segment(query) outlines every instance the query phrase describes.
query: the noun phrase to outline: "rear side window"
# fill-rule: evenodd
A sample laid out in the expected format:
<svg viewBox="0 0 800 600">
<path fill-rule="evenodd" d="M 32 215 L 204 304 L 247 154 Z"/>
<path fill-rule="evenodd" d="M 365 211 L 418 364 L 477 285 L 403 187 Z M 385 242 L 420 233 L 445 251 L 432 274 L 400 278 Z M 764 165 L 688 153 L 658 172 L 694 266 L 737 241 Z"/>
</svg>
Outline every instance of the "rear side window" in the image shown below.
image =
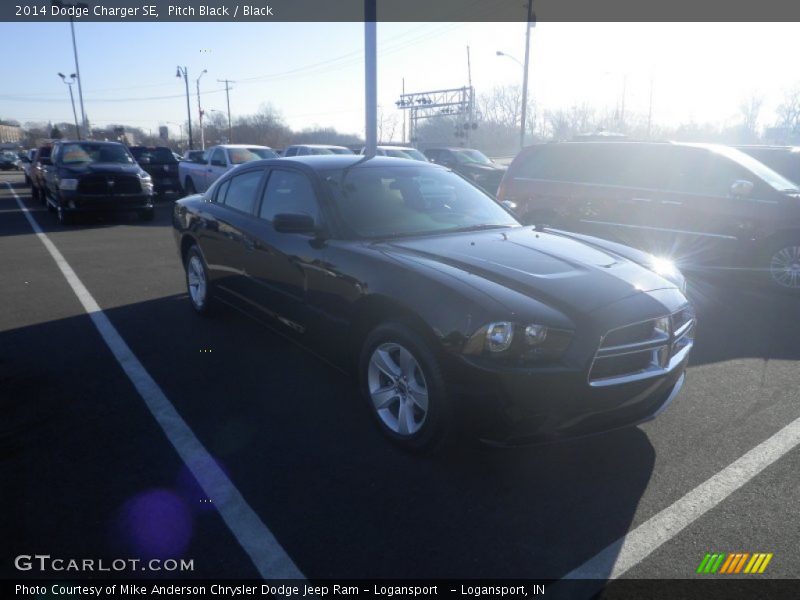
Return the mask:
<svg viewBox="0 0 800 600">
<path fill-rule="evenodd" d="M 265 220 L 272 221 L 275 215 L 284 213 L 289 214 L 308 214 L 318 223 L 318 205 L 311 181 L 303 174 L 295 171 L 275 170 L 271 173 L 264 191 L 259 216 Z"/>
<path fill-rule="evenodd" d="M 232 177 L 229 182 L 225 191 L 224 202 L 225 206 L 239 211 L 248 213 L 252 212 L 257 190 L 260 183 L 263 172 L 259 170 L 251 171 Z M 221 186 L 220 192 L 223 191 Z"/>
</svg>

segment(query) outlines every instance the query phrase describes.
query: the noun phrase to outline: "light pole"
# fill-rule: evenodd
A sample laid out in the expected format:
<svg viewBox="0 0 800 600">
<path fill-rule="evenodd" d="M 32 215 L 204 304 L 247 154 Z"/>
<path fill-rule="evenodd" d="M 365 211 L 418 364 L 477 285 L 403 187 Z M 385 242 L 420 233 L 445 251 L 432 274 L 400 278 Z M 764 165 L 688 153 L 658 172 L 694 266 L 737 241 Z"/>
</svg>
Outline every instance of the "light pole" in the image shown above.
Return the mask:
<svg viewBox="0 0 800 600">
<path fill-rule="evenodd" d="M 58 75 L 62 80 L 69 88 L 69 92 L 76 130 L 77 139 L 80 140 L 81 136 L 80 127 L 79 127 L 72 86 L 75 82 L 76 78 L 77 77 L 75 73 L 71 73 L 69 81 L 64 74 L 59 72 Z"/>
<path fill-rule="evenodd" d="M 203 124 L 203 112 L 201 104 L 200 87 L 200 80 L 205 73 L 208 73 L 205 68 L 200 74 L 196 80 L 197 101 L 198 107 L 199 120 L 199 124 L 201 140 L 201 149 L 205 151 L 205 142 Z"/>
<path fill-rule="evenodd" d="M 191 118 L 190 99 L 188 83 L 188 71 L 185 65 L 182 69 L 179 65 L 177 68 L 176 77 L 183 78 L 185 83 L 186 96 L 187 116 L 188 122 L 189 150 L 193 149 L 192 124 Z"/>
<path fill-rule="evenodd" d="M 73 17 L 70 15 L 70 23 L 73 49 L 75 66 L 75 71 L 78 84 L 79 99 L 81 110 L 82 122 L 86 137 L 89 137 L 88 125 L 86 117 L 82 92 L 82 82 L 80 73 Z M 61 0 L 51 0 L 51 5 L 59 8 L 68 7 L 74 7 L 77 9 L 89 9 L 88 4 L 79 2 L 70 4 L 62 2 Z"/>
<path fill-rule="evenodd" d="M 521 135 L 524 139 L 524 131 L 526 119 L 525 117 L 526 109 L 525 104 L 527 100 L 526 98 L 526 94 L 522 93 L 523 98 L 520 103 L 520 115 L 521 131 L 522 131 Z M 495 52 L 497 56 L 509 58 L 518 64 L 522 68 L 526 71 L 525 66 L 520 60 L 509 54 L 499 50 Z M 522 141 L 521 146 L 522 148 Z"/>
</svg>

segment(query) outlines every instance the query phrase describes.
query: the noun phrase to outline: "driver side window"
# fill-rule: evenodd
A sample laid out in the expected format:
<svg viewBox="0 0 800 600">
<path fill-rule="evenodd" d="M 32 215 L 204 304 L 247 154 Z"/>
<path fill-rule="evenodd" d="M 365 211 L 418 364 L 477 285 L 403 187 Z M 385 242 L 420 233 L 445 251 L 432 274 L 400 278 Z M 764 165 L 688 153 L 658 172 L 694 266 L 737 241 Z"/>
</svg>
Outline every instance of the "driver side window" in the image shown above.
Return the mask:
<svg viewBox="0 0 800 600">
<path fill-rule="evenodd" d="M 319 221 L 319 210 L 317 200 L 310 180 L 303 173 L 277 169 L 272 171 L 264 190 L 259 214 L 260 218 L 271 222 L 277 214 L 305 214 L 311 216 L 318 225 Z"/>
</svg>

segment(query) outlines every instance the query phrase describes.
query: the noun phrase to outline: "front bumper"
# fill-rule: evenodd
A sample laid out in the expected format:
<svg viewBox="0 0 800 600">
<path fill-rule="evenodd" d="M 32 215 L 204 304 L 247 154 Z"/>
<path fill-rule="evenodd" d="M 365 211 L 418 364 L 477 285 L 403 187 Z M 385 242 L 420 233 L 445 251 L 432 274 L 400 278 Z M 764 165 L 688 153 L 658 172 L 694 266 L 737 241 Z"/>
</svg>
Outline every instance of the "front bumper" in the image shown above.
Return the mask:
<svg viewBox="0 0 800 600">
<path fill-rule="evenodd" d="M 94 212 L 127 212 L 141 210 L 153 210 L 153 195 L 149 193 L 119 194 L 107 195 L 83 194 L 75 192 L 62 191 L 59 194 L 59 207 L 69 213 Z"/>
</svg>

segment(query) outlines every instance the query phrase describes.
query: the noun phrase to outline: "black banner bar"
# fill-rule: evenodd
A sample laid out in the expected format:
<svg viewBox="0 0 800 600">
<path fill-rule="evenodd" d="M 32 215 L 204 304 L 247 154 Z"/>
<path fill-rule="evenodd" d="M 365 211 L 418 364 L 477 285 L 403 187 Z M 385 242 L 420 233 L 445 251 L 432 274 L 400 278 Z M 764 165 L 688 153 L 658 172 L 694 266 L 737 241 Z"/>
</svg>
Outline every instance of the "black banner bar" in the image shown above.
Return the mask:
<svg viewBox="0 0 800 600">
<path fill-rule="evenodd" d="M 357 22 L 365 20 L 363 0 L 89 0 L 82 2 L 74 0 L 3 0 L 0 4 L 0 21 L 15 22 L 35 22 L 68 20 L 102 22 L 213 22 L 217 21 L 268 22 Z M 757 22 L 800 21 L 800 3 L 786 0 L 761 0 L 757 2 L 733 2 L 723 0 L 534 0 L 534 20 L 560 22 L 719 22 L 750 21 Z M 377 0 L 377 21 L 387 22 L 523 22 L 527 20 L 527 3 L 520 0 Z"/>
<path fill-rule="evenodd" d="M 200 599 L 239 598 L 275 598 L 279 600 L 346 599 L 374 600 L 379 599 L 409 600 L 420 598 L 440 598 L 444 600 L 479 598 L 501 598 L 505 599 L 536 598 L 582 600 L 797 600 L 800 580 L 770 579 L 750 575 L 679 580 L 645 579 L 640 580 L 626 579 L 609 582 L 602 580 L 353 580 L 280 581 L 244 580 L 123 580 L 117 579 L 43 580 L 5 580 L 0 588 L 1 598 L 105 598 L 110 599 L 133 598 L 163 598 L 176 597 Z"/>
</svg>

